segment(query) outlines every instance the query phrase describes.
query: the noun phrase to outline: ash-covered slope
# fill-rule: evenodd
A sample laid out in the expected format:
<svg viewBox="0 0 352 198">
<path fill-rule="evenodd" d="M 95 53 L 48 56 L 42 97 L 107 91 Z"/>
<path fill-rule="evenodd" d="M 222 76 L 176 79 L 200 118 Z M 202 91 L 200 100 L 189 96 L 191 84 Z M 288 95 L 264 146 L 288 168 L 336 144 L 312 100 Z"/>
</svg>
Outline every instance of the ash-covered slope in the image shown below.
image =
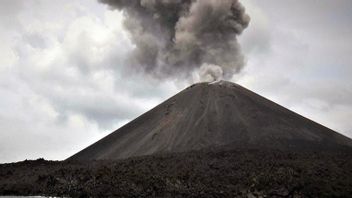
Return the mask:
<svg viewBox="0 0 352 198">
<path fill-rule="evenodd" d="M 265 147 L 283 149 L 313 148 L 318 149 L 333 149 L 346 146 L 352 148 L 352 140 L 270 101 L 236 84 L 224 81 L 213 83 L 199 83 L 188 88 L 114 132 L 92 145 L 69 158 L 69 160 L 110 160 L 166 152 L 181 152 L 206 148 L 231 147 Z"/>
</svg>

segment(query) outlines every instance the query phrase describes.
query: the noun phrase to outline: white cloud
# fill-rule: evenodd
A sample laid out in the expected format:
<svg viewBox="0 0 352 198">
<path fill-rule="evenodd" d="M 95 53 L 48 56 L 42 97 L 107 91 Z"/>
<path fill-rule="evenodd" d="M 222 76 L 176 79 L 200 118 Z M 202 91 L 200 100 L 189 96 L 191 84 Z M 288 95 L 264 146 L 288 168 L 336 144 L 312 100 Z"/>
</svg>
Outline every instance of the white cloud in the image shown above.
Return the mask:
<svg viewBox="0 0 352 198">
<path fill-rule="evenodd" d="M 10 7 L 14 11 L 9 19 L 0 20 L 1 25 L 9 23 L 14 24 L 7 29 L 0 29 L 0 40 L 3 44 L 0 49 L 1 58 L 0 75 L 0 93 L 2 97 L 0 104 L 0 162 L 4 162 L 43 157 L 50 159 L 63 159 L 85 147 L 156 105 L 176 90 L 172 82 L 165 84 L 161 84 L 154 80 L 142 77 L 141 74 L 127 75 L 124 71 L 124 63 L 126 55 L 132 46 L 122 25 L 122 14 L 117 11 L 110 11 L 94 0 L 86 1 L 64 1 L 56 2 L 40 0 L 36 1 L 28 1 L 24 4 L 14 4 Z M 16 19 L 16 25 L 11 19 Z"/>
<path fill-rule="evenodd" d="M 151 108 L 191 83 L 183 79 L 167 80 L 162 82 L 140 73 L 131 74 L 129 68 L 124 67 L 125 57 L 133 47 L 122 24 L 122 13 L 108 9 L 94 0 L 64 0 L 60 1 L 32 0 L 27 1 L 15 0 L 2 0 L 0 4 L 0 136 L 0 162 L 5 162 L 44 157 L 50 159 L 64 159 Z M 324 0 L 318 5 L 312 0 L 303 3 L 291 0 L 283 2 L 279 0 L 242 0 L 253 20 L 240 39 L 249 63 L 243 72 L 233 78 L 241 84 L 295 111 L 347 135 L 352 136 L 352 125 L 349 121 L 352 110 L 351 51 L 352 32 L 350 24 L 350 1 L 341 0 L 337 3 Z"/>
<path fill-rule="evenodd" d="M 343 0 L 338 2 L 308 0 L 304 2 L 271 0 L 267 1 L 248 0 L 243 2 L 251 15 L 252 23 L 241 39 L 242 45 L 248 60 L 248 64 L 243 73 L 237 76 L 239 83 L 303 115 L 344 134 L 352 137 L 352 124 L 343 118 L 350 117 L 352 102 L 352 84 L 350 80 L 352 59 L 348 53 L 352 51 L 352 46 L 345 44 L 352 40 L 352 28 L 347 20 L 351 14 L 347 9 L 352 7 L 352 2 Z"/>
</svg>

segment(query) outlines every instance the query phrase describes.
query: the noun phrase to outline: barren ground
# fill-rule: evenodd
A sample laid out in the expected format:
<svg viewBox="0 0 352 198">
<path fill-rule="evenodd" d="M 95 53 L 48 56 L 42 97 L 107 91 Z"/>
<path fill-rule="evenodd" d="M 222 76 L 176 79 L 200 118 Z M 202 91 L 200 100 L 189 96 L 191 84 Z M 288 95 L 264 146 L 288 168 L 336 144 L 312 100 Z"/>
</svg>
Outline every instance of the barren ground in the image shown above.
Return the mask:
<svg viewBox="0 0 352 198">
<path fill-rule="evenodd" d="M 352 197 L 352 152 L 320 152 L 308 151 L 296 153 L 287 151 L 265 150 L 236 149 L 227 151 L 203 151 L 164 155 L 140 157 L 117 161 L 71 162 L 59 162 L 40 160 L 0 165 L 0 195 L 42 195 L 80 197 L 252 197 Z"/>
</svg>

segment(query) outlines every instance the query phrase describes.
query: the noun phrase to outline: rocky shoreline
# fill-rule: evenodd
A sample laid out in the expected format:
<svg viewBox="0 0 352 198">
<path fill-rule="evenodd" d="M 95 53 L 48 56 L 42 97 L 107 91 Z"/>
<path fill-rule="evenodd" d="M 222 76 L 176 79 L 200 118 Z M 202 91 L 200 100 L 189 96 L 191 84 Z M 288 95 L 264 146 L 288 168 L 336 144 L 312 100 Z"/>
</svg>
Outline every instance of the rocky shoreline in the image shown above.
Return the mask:
<svg viewBox="0 0 352 198">
<path fill-rule="evenodd" d="M 296 152 L 273 150 L 261 150 L 235 149 L 228 151 L 204 151 L 140 157 L 116 161 L 71 162 L 65 161 L 47 161 L 43 159 L 0 165 L 0 195 L 36 195 L 66 197 L 251 197 L 352 197 L 352 152 L 316 152 L 312 151 Z"/>
</svg>

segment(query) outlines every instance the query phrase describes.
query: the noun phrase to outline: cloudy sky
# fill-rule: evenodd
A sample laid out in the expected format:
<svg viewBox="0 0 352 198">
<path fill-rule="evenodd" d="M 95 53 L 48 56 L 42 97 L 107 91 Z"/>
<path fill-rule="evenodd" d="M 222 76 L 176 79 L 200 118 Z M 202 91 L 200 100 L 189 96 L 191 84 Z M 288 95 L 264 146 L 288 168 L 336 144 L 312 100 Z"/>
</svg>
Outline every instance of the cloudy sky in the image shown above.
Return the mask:
<svg viewBox="0 0 352 198">
<path fill-rule="evenodd" d="M 123 14 L 93 0 L 63 0 L 59 1 L 39 0 L 0 0 L 0 163 L 43 157 L 47 159 L 64 159 L 92 143 L 191 84 L 191 80 L 176 79 L 159 80 L 139 72 L 131 72 L 126 68 L 125 61 L 127 55 L 134 47 L 123 25 Z M 239 38 L 247 63 L 242 72 L 233 76 L 232 80 L 284 106 L 343 134 L 352 138 L 352 58 L 351 54 L 352 50 L 352 0 L 308 0 L 304 1 L 288 0 L 241 0 L 251 18 L 250 25 Z"/>
</svg>

